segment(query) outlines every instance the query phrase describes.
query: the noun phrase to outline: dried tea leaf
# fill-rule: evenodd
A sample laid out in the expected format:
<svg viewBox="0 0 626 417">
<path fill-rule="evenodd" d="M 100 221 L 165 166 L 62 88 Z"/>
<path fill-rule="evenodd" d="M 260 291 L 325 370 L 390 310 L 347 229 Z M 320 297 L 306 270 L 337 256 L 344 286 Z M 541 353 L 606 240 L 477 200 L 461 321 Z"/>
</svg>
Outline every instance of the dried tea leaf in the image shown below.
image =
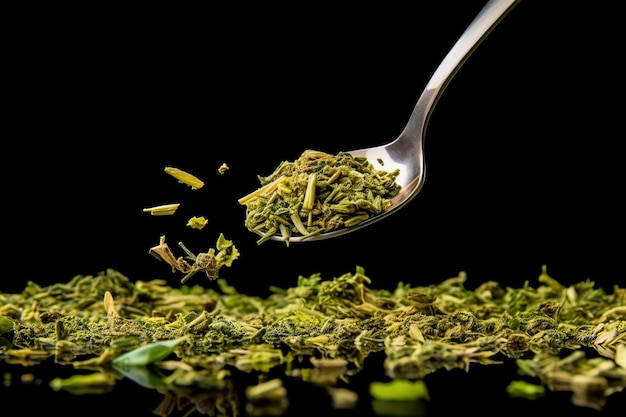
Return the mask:
<svg viewBox="0 0 626 417">
<path fill-rule="evenodd" d="M 131 366 L 141 366 L 148 365 L 161 360 L 169 356 L 180 343 L 188 338 L 184 336 L 171 340 L 159 341 L 146 344 L 123 354 L 113 359 L 112 364 L 123 368 L 127 368 Z"/>
<path fill-rule="evenodd" d="M 222 163 L 220 167 L 218 169 L 219 174 L 222 175 L 231 168 L 229 168 L 229 167 L 226 163 Z"/>
<path fill-rule="evenodd" d="M 423 399 L 429 400 L 429 394 L 427 386 L 423 380 L 410 381 L 405 379 L 395 379 L 388 382 L 376 381 L 370 383 L 369 390 L 370 394 L 374 399 L 392 401 L 413 401 Z"/>
<path fill-rule="evenodd" d="M 119 317 L 119 314 L 115 305 L 113 297 L 110 291 L 106 291 L 104 297 L 104 302 L 105 310 L 107 314 L 108 317 Z"/>
<path fill-rule="evenodd" d="M 525 381 L 519 380 L 511 381 L 507 386 L 506 390 L 509 396 L 514 398 L 518 398 L 535 399 L 540 398 L 544 396 L 546 390 L 544 386 L 539 384 L 535 384 Z"/>
<path fill-rule="evenodd" d="M 175 214 L 181 203 L 174 203 L 172 204 L 168 204 L 150 207 L 151 208 L 144 208 L 142 212 L 148 212 L 154 216 L 167 216 Z"/>
<path fill-rule="evenodd" d="M 208 223 L 208 220 L 203 216 L 198 217 L 194 216 L 195 217 L 191 217 L 188 221 L 186 225 L 194 229 L 200 230 L 204 228 Z"/>
<path fill-rule="evenodd" d="M 195 190 L 202 188 L 204 186 L 204 182 L 197 177 L 189 173 L 178 168 L 172 167 L 165 167 L 164 171 L 175 178 L 180 182 L 189 186 Z"/>
</svg>

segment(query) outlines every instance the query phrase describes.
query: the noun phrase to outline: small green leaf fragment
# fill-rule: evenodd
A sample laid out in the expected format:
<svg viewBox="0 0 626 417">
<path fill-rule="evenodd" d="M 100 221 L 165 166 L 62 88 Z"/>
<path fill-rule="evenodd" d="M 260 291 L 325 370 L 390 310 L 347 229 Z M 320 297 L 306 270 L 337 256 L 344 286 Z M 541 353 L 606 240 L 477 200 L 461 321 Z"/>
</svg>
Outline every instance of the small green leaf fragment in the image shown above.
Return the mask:
<svg viewBox="0 0 626 417">
<path fill-rule="evenodd" d="M 182 341 L 187 339 L 187 337 L 181 337 L 176 339 L 163 341 L 159 341 L 147 344 L 125 353 L 112 360 L 113 365 L 122 367 L 137 366 L 144 366 L 161 360 L 167 357 Z"/>
<path fill-rule="evenodd" d="M 155 206 L 143 209 L 143 212 L 148 212 L 154 216 L 167 216 L 175 214 L 181 203 L 174 203 L 172 204 L 167 204 Z"/>
<path fill-rule="evenodd" d="M 14 321 L 4 316 L 0 316 L 0 335 L 10 332 L 10 331 L 14 330 Z"/>
<path fill-rule="evenodd" d="M 217 250 L 219 251 L 216 256 L 220 265 L 224 265 L 228 267 L 231 267 L 233 261 L 239 258 L 240 253 L 231 240 L 226 239 L 222 233 L 220 233 L 216 245 Z"/>
<path fill-rule="evenodd" d="M 194 216 L 195 217 L 191 217 L 188 221 L 186 225 L 194 229 L 200 230 L 204 228 L 208 223 L 208 220 L 203 216 L 198 217 Z"/>
<path fill-rule="evenodd" d="M 204 182 L 197 177 L 189 173 L 178 168 L 172 167 L 165 167 L 164 171 L 175 178 L 180 182 L 189 186 L 195 190 L 202 188 L 204 186 Z"/>
<path fill-rule="evenodd" d="M 218 173 L 219 171 L 220 175 L 222 175 L 231 168 L 225 163 L 222 163 L 218 169 Z"/>
<path fill-rule="evenodd" d="M 49 384 L 51 388 L 55 391 L 65 390 L 77 394 L 101 392 L 105 392 L 115 385 L 115 378 L 109 373 L 96 372 L 89 374 L 82 374 L 74 375 L 64 379 L 59 377 L 51 380 Z"/>
<path fill-rule="evenodd" d="M 154 367 L 144 366 L 135 366 L 119 367 L 114 365 L 114 368 L 125 377 L 146 388 L 158 389 L 163 387 L 167 384 L 164 380 L 165 376 Z"/>
<path fill-rule="evenodd" d="M 533 384 L 526 381 L 516 380 L 509 383 L 506 389 L 507 392 L 510 397 L 518 398 L 535 399 L 542 397 L 545 393 L 545 387 L 541 385 Z"/>
<path fill-rule="evenodd" d="M 429 393 L 426 385 L 423 380 L 412 381 L 404 379 L 395 379 L 389 382 L 375 381 L 370 383 L 369 390 L 370 394 L 374 399 L 392 401 L 403 401 L 424 399 L 429 400 Z"/>
<path fill-rule="evenodd" d="M 224 250 L 233 246 L 233 242 L 230 240 L 226 239 L 223 233 L 220 233 L 220 234 L 216 243 L 216 247 L 219 251 Z"/>
</svg>

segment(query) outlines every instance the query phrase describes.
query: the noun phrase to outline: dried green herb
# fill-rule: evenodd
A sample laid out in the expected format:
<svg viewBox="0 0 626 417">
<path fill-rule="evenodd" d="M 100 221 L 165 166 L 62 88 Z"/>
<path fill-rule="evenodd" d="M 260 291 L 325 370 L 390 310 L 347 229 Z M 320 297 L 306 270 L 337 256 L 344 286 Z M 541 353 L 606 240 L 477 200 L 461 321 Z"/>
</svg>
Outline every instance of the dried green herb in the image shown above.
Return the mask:
<svg viewBox="0 0 626 417">
<path fill-rule="evenodd" d="M 388 382 L 378 381 L 372 382 L 369 387 L 369 394 L 375 399 L 390 401 L 412 401 L 425 399 L 428 400 L 429 396 L 428 388 L 423 380 L 412 381 L 404 379 L 395 379 Z"/>
<path fill-rule="evenodd" d="M 127 368 L 133 366 L 145 366 L 162 360 L 171 354 L 174 350 L 187 337 L 180 337 L 175 339 L 152 342 L 124 353 L 112 360 L 113 365 L 123 368 Z"/>
<path fill-rule="evenodd" d="M 298 277 L 296 286 L 288 288 L 271 287 L 272 294 L 265 298 L 243 294 L 219 277 L 211 289 L 198 285 L 173 288 L 162 280 L 132 282 L 114 269 L 94 276 L 75 276 L 71 281 L 42 287 L 30 281 L 20 294 L 0 294 L 0 320 L 7 343 L 0 346 L 0 358 L 8 363 L 34 366 L 54 357 L 54 363 L 104 373 L 99 377 L 55 381 L 55 388 L 79 390 L 82 382 L 86 391 L 110 389 L 111 382 L 125 376 L 167 394 L 161 409 L 163 415 L 177 396 L 201 408 L 210 392 L 211 400 L 226 416 L 240 401 L 248 401 L 251 409 L 264 409 L 265 404 L 282 409 L 287 394 L 283 386 L 265 377 L 281 366 L 286 377 L 295 378 L 327 388 L 329 394 L 351 398 L 346 390 L 351 377 L 364 369 L 367 357 L 382 355 L 385 374 L 392 380 L 402 381 L 413 396 L 428 374 L 455 369 L 470 371 L 472 366 L 483 365 L 495 366 L 513 360 L 528 383 L 543 387 L 548 391 L 571 391 L 573 404 L 602 410 L 607 397 L 626 388 L 626 308 L 626 289 L 615 286 L 611 294 L 598 287 L 590 280 L 566 286 L 548 275 L 544 266 L 535 287 L 526 282 L 521 288 L 504 287 L 491 280 L 469 289 L 465 273 L 433 285 L 413 286 L 400 282 L 393 290 L 371 288 L 371 280 L 359 266 L 355 271 L 325 281 L 319 274 Z M 260 387 L 248 390 L 249 399 L 237 398 L 234 376 L 239 372 L 257 374 Z M 537 387 L 517 384 L 509 387 L 511 395 L 533 397 Z M 144 358 L 120 371 L 114 364 L 132 356 Z M 338 404 L 348 404 L 354 401 L 338 400 Z M 116 314 L 110 314 L 113 303 Z"/>
<path fill-rule="evenodd" d="M 165 236 L 161 236 L 158 245 L 151 248 L 148 252 L 159 260 L 167 262 L 171 267 L 173 273 L 177 270 L 186 274 L 181 280 L 183 284 L 190 278 L 198 272 L 203 271 L 210 280 L 216 280 L 219 276 L 219 271 L 223 266 L 230 267 L 235 260 L 240 256 L 240 253 L 231 240 L 226 239 L 222 232 L 219 234 L 215 248 L 210 248 L 207 252 L 196 255 L 189 250 L 181 241 L 179 245 L 188 256 L 176 258 L 165 241 Z"/>
<path fill-rule="evenodd" d="M 175 167 L 165 167 L 164 171 L 175 178 L 180 182 L 189 186 L 194 190 L 200 189 L 204 186 L 204 182 L 197 177 L 187 172 Z"/>
<path fill-rule="evenodd" d="M 114 388 L 116 381 L 114 374 L 103 372 L 94 372 L 85 375 L 79 374 L 64 378 L 57 377 L 50 381 L 50 387 L 55 391 L 59 391 L 63 390 L 78 395 L 93 393 L 99 394 L 111 391 Z"/>
<path fill-rule="evenodd" d="M 516 398 L 520 398 L 535 399 L 543 397 L 545 395 L 546 389 L 543 385 L 538 384 L 534 384 L 526 381 L 520 380 L 516 380 L 510 382 L 507 386 L 506 390 L 510 397 Z"/>
<path fill-rule="evenodd" d="M 261 235 L 257 243 L 261 244 L 276 234 L 281 234 L 288 246 L 290 237 L 295 236 L 305 237 L 328 232 L 342 228 L 355 226 L 363 221 L 387 211 L 391 206 L 391 199 L 399 193 L 401 186 L 395 182 L 400 170 L 389 172 L 375 169 L 364 157 L 355 157 L 347 153 L 332 154 L 307 149 L 296 161 L 283 161 L 271 175 L 264 177 L 259 176 L 261 188 L 239 199 L 239 203 L 246 206 L 248 212 L 245 224 L 248 229 Z"/>
<path fill-rule="evenodd" d="M 192 216 L 188 221 L 186 225 L 194 229 L 200 230 L 204 228 L 208 223 L 208 220 L 203 216 Z"/>
<path fill-rule="evenodd" d="M 148 212 L 154 216 L 169 216 L 175 214 L 177 210 L 180 206 L 180 203 L 174 203 L 168 204 L 160 205 L 143 209 L 143 212 Z"/>
</svg>

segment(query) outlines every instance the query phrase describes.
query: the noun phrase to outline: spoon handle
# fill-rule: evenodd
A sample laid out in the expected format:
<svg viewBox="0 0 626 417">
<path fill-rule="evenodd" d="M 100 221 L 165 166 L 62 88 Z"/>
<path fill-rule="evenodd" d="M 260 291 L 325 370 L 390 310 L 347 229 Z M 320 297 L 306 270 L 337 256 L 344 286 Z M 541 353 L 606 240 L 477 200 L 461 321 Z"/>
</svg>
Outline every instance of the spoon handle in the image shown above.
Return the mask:
<svg viewBox="0 0 626 417">
<path fill-rule="evenodd" d="M 410 129 L 420 128 L 425 129 L 425 125 L 436 102 L 451 79 L 462 65 L 481 42 L 497 24 L 520 0 L 489 0 L 487 3 L 462 34 L 435 71 L 419 99 L 405 129 L 405 134 Z"/>
</svg>

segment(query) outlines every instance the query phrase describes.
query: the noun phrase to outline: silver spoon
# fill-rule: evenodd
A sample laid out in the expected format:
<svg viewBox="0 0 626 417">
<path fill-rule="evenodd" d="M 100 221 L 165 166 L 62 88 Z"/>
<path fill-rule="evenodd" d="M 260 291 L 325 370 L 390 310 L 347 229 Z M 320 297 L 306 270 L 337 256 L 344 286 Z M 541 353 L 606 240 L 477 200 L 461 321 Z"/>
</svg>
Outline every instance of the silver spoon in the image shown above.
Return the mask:
<svg viewBox="0 0 626 417">
<path fill-rule="evenodd" d="M 417 195 L 422 187 L 425 177 L 425 170 L 423 146 L 426 127 L 434 106 L 447 85 L 465 61 L 485 37 L 520 0 L 489 0 L 463 33 L 435 71 L 418 100 L 404 129 L 394 141 L 381 146 L 349 151 L 347 153 L 360 157 L 366 157 L 373 165 L 382 164 L 387 171 L 401 170 L 396 181 L 402 188 L 400 193 L 392 199 L 392 205 L 390 209 L 354 226 L 312 236 L 291 236 L 288 242 L 315 241 L 337 237 L 363 228 L 383 219 L 403 207 Z M 279 234 L 271 236 L 271 240 L 284 241 L 283 237 Z"/>
</svg>

